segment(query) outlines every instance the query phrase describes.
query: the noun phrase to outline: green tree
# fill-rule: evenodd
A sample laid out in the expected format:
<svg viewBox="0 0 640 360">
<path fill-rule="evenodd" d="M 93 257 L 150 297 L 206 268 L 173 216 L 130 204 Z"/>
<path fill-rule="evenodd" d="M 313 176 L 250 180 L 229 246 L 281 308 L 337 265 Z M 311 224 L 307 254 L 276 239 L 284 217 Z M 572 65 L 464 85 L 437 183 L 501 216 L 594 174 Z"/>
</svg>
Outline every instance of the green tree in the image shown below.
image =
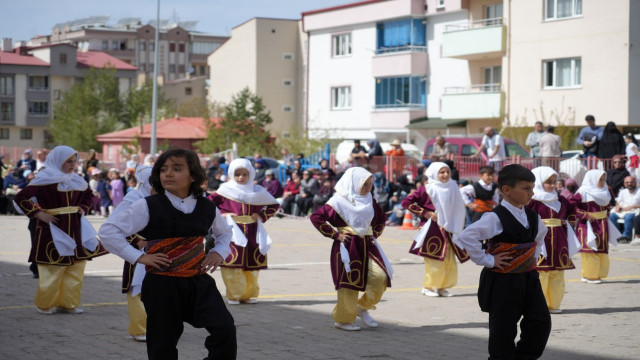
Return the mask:
<svg viewBox="0 0 640 360">
<path fill-rule="evenodd" d="M 251 92 L 249 88 L 245 88 L 232 97 L 232 101 L 225 107 L 223 117 L 219 123 L 211 123 L 207 121 L 207 137 L 195 145 L 203 153 L 210 153 L 225 150 L 231 148 L 233 143 L 237 143 L 240 157 L 259 152 L 268 155 L 274 154 L 275 144 L 270 133 L 265 127 L 273 121 L 261 98 Z"/>
<path fill-rule="evenodd" d="M 62 99 L 54 107 L 54 118 L 49 122 L 47 130 L 52 136 L 55 143 L 68 145 L 80 151 L 85 151 L 93 148 L 97 148 L 99 144 L 96 140 L 96 135 L 109 132 L 115 130 L 120 122 L 122 103 L 119 92 L 119 87 L 114 68 L 99 69 L 91 68 L 86 74 L 83 80 L 74 83 L 70 90 L 64 93 Z"/>
</svg>

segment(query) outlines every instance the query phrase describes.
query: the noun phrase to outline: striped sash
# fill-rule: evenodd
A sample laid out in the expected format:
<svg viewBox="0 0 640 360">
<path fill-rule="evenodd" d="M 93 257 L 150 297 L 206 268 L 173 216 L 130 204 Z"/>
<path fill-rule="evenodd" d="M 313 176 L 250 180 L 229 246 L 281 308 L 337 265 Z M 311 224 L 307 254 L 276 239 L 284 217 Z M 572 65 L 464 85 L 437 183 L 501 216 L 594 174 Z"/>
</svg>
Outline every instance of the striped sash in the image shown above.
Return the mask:
<svg viewBox="0 0 640 360">
<path fill-rule="evenodd" d="M 503 270 L 493 268 L 489 270 L 500 273 L 522 273 L 534 270 L 536 266 L 535 252 L 536 248 L 536 242 L 530 242 L 519 244 L 507 243 L 501 242 L 499 243 L 491 244 L 487 250 L 487 253 L 494 255 L 501 253 L 507 253 L 510 258 L 508 266 L 507 264 Z"/>
<path fill-rule="evenodd" d="M 205 256 L 204 249 L 204 237 L 200 236 L 196 237 L 181 237 L 152 240 L 148 241 L 146 250 L 147 254 L 163 253 L 168 255 L 171 263 L 166 269 L 159 270 L 150 266 L 146 266 L 146 271 L 154 274 L 178 277 L 189 277 L 202 274 L 201 263 Z"/>
</svg>

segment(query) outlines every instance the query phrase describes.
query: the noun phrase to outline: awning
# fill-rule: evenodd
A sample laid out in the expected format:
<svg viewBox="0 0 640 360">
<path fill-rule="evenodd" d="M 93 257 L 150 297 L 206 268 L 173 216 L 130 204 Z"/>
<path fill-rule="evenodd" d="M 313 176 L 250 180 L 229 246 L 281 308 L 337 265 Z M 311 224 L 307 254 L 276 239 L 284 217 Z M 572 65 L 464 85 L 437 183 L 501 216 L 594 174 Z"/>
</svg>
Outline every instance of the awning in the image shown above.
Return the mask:
<svg viewBox="0 0 640 360">
<path fill-rule="evenodd" d="M 444 120 L 440 118 L 419 118 L 419 119 L 410 120 L 410 124 L 406 128 L 413 129 L 431 129 L 436 128 L 459 127 L 466 127 L 466 120 L 456 119 L 450 119 Z"/>
</svg>

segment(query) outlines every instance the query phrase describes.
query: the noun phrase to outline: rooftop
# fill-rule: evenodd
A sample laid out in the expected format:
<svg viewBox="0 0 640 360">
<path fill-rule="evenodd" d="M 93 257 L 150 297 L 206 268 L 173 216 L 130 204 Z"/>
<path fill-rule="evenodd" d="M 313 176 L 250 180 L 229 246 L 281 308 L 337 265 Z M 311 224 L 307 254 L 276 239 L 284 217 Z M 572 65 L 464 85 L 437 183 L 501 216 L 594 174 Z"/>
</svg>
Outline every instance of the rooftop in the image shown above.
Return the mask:
<svg viewBox="0 0 640 360">
<path fill-rule="evenodd" d="M 156 137 L 159 139 L 204 139 L 206 135 L 205 119 L 200 117 L 173 117 L 156 123 Z M 144 124 L 141 133 L 139 126 L 134 127 L 110 133 L 98 135 L 97 140 L 101 142 L 112 141 L 128 141 L 136 137 L 147 138 L 151 137 L 151 123 Z M 209 121 L 217 123 L 222 119 L 214 118 Z"/>
<path fill-rule="evenodd" d="M 113 67 L 118 70 L 137 70 L 137 67 L 127 63 L 112 56 L 108 54 L 102 52 L 88 51 L 84 52 L 78 51 L 77 54 L 77 68 L 87 68 L 92 67 L 96 68 Z"/>
<path fill-rule="evenodd" d="M 14 65 L 37 66 L 43 66 L 48 67 L 49 63 L 32 56 L 27 56 L 21 55 L 17 53 L 0 51 L 0 64 L 7 65 Z"/>
</svg>

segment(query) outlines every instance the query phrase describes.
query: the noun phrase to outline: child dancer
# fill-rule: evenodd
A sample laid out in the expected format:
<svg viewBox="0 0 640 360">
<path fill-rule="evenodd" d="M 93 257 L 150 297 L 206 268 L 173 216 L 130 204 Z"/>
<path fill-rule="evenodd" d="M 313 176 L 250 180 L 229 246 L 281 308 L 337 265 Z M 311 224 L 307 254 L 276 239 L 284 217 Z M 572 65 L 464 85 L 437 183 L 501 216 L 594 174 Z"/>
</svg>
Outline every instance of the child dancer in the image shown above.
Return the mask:
<svg viewBox="0 0 640 360">
<path fill-rule="evenodd" d="M 149 182 L 158 193 L 136 201 L 127 209 L 109 218 L 99 231 L 100 238 L 109 250 L 132 264 L 140 263 L 147 266 L 142 288 L 142 299 L 147 315 L 147 350 L 149 359 L 178 359 L 177 344 L 183 330 L 183 321 L 197 328 L 205 328 L 210 334 L 205 341 L 209 359 L 235 359 L 237 350 L 234 320 L 226 308 L 213 278 L 205 273 L 214 271 L 228 254 L 231 229 L 222 218 L 214 204 L 202 197 L 201 185 L 206 178 L 197 155 L 191 151 L 180 149 L 173 149 L 163 153 L 155 162 Z M 131 246 L 125 238 L 138 233 L 147 240 L 146 253 Z M 204 251 L 204 238 L 210 231 L 214 234 L 215 246 L 206 255 Z"/>
<path fill-rule="evenodd" d="M 239 302 L 254 304 L 258 302 L 259 288 L 258 280 L 259 270 L 267 268 L 267 252 L 270 246 L 270 240 L 262 224 L 274 215 L 280 207 L 277 200 L 260 185 L 254 185 L 255 170 L 248 159 L 235 159 L 229 165 L 228 172 L 231 178 L 220 186 L 217 192 L 207 197 L 217 205 L 223 215 L 233 219 L 232 226 L 238 226 L 240 231 L 234 233 L 231 246 L 231 253 L 221 266 L 221 274 L 226 287 L 227 303 L 234 305 L 241 303 Z"/>
<path fill-rule="evenodd" d="M 479 168 L 480 178 L 478 182 L 465 186 L 460 189 L 460 192 L 467 207 L 472 210 L 471 222 L 474 222 L 481 218 L 484 213 L 489 212 L 498 204 L 499 200 L 498 186 L 494 181 L 494 175 L 495 169 L 491 166 L 483 166 Z M 472 201 L 468 199 L 473 199 Z"/>
<path fill-rule="evenodd" d="M 628 172 L 635 178 L 637 178 L 637 174 L 636 171 L 640 164 L 639 158 L 640 152 L 637 143 L 633 134 L 629 133 L 624 136 L 625 144 L 626 142 L 625 151 L 625 155 L 629 160 L 627 168 Z"/>
<path fill-rule="evenodd" d="M 368 310 L 375 310 L 378 303 L 387 287 L 391 285 L 390 281 L 393 271 L 391 266 L 376 240 L 384 230 L 386 215 L 372 197 L 373 175 L 361 167 L 348 168 L 335 186 L 335 194 L 326 204 L 311 215 L 310 220 L 321 234 L 334 240 L 330 257 L 332 275 L 337 294 L 337 303 L 333 311 L 334 327 L 349 331 L 360 330 L 359 326 L 354 323 L 358 315 L 368 327 L 377 327 L 377 322 L 369 315 Z M 364 291 L 363 295 L 358 299 L 358 291 Z"/>
<path fill-rule="evenodd" d="M 551 329 L 551 319 L 540 284 L 538 273 L 535 269 L 536 260 L 541 252 L 547 230 L 539 215 L 526 207 L 532 197 L 535 178 L 531 171 L 520 165 L 511 164 L 504 167 L 500 172 L 498 178 L 499 186 L 504 198 L 498 206 L 464 230 L 456 240 L 469 254 L 473 262 L 484 267 L 481 273 L 478 292 L 478 299 L 481 310 L 489 313 L 489 359 L 537 359 L 542 355 Z M 521 318 L 520 326 L 521 330 L 520 340 L 514 344 L 517 333 L 517 325 Z M 482 249 L 481 242 L 488 238 L 488 250 Z"/>
<path fill-rule="evenodd" d="M 146 341 L 146 326 L 147 316 L 140 296 L 142 283 L 145 273 L 145 268 L 143 264 L 139 263 L 135 265 L 125 261 L 123 272 L 122 292 L 127 294 L 127 298 L 129 318 L 129 325 L 128 330 L 130 335 L 134 340 L 143 342 Z M 139 181 L 136 189 L 131 190 L 127 193 L 118 207 L 116 207 L 112 215 L 113 216 L 128 209 L 134 202 L 147 196 L 151 195 L 152 190 L 149 180 L 152 170 L 152 166 L 138 165 L 135 175 Z M 146 240 L 135 233 L 126 239 L 134 249 L 143 249 L 146 245 Z"/>
<path fill-rule="evenodd" d="M 83 178 L 73 172 L 77 159 L 77 151 L 67 146 L 57 146 L 46 157 L 45 166 L 29 184 L 15 196 L 14 201 L 28 217 L 37 219 L 32 249 L 28 261 L 38 263 L 39 283 L 34 302 L 39 313 L 52 314 L 57 310 L 70 313 L 79 314 L 83 312 L 79 307 L 86 260 L 106 254 L 105 249 L 101 247 L 96 239 L 81 236 L 84 229 L 82 216 L 89 213 L 92 202 L 92 192 Z M 87 222 L 85 226 L 92 226 Z"/>
<path fill-rule="evenodd" d="M 462 264 L 469 259 L 468 254 L 452 243 L 452 234 L 458 235 L 464 228 L 466 215 L 464 203 L 457 184 L 450 177 L 450 168 L 443 162 L 434 162 L 424 171 L 429 182 L 402 200 L 402 206 L 421 218 L 422 229 L 415 237 L 409 252 L 423 257 L 425 264 L 425 275 L 422 292 L 425 296 L 441 296 L 446 297 L 453 296 L 447 289 L 457 285 L 457 271 L 456 256 Z"/>
<path fill-rule="evenodd" d="M 576 213 L 578 220 L 576 233 L 581 244 L 580 250 L 582 262 L 581 274 L 583 283 L 600 284 L 603 278 L 608 277 L 609 265 L 609 259 L 608 254 L 609 242 L 617 246 L 617 240 L 621 235 L 616 226 L 610 225 L 609 214 L 611 207 L 610 203 L 613 196 L 606 183 L 606 173 L 601 170 L 593 169 L 586 173 L 582 185 L 570 201 L 576 208 Z"/>
<path fill-rule="evenodd" d="M 527 207 L 539 214 L 548 230 L 544 240 L 545 244 L 541 256 L 538 260 L 537 267 L 544 296 L 550 313 L 556 314 L 562 312 L 560 305 L 564 296 L 565 288 L 564 271 L 576 268 L 570 258 L 579 250 L 579 244 L 571 226 L 566 222 L 571 218 L 575 219 L 574 207 L 566 198 L 559 196 L 556 190 L 556 182 L 558 175 L 551 167 L 542 166 L 531 170 L 536 177 L 533 198 Z"/>
</svg>

